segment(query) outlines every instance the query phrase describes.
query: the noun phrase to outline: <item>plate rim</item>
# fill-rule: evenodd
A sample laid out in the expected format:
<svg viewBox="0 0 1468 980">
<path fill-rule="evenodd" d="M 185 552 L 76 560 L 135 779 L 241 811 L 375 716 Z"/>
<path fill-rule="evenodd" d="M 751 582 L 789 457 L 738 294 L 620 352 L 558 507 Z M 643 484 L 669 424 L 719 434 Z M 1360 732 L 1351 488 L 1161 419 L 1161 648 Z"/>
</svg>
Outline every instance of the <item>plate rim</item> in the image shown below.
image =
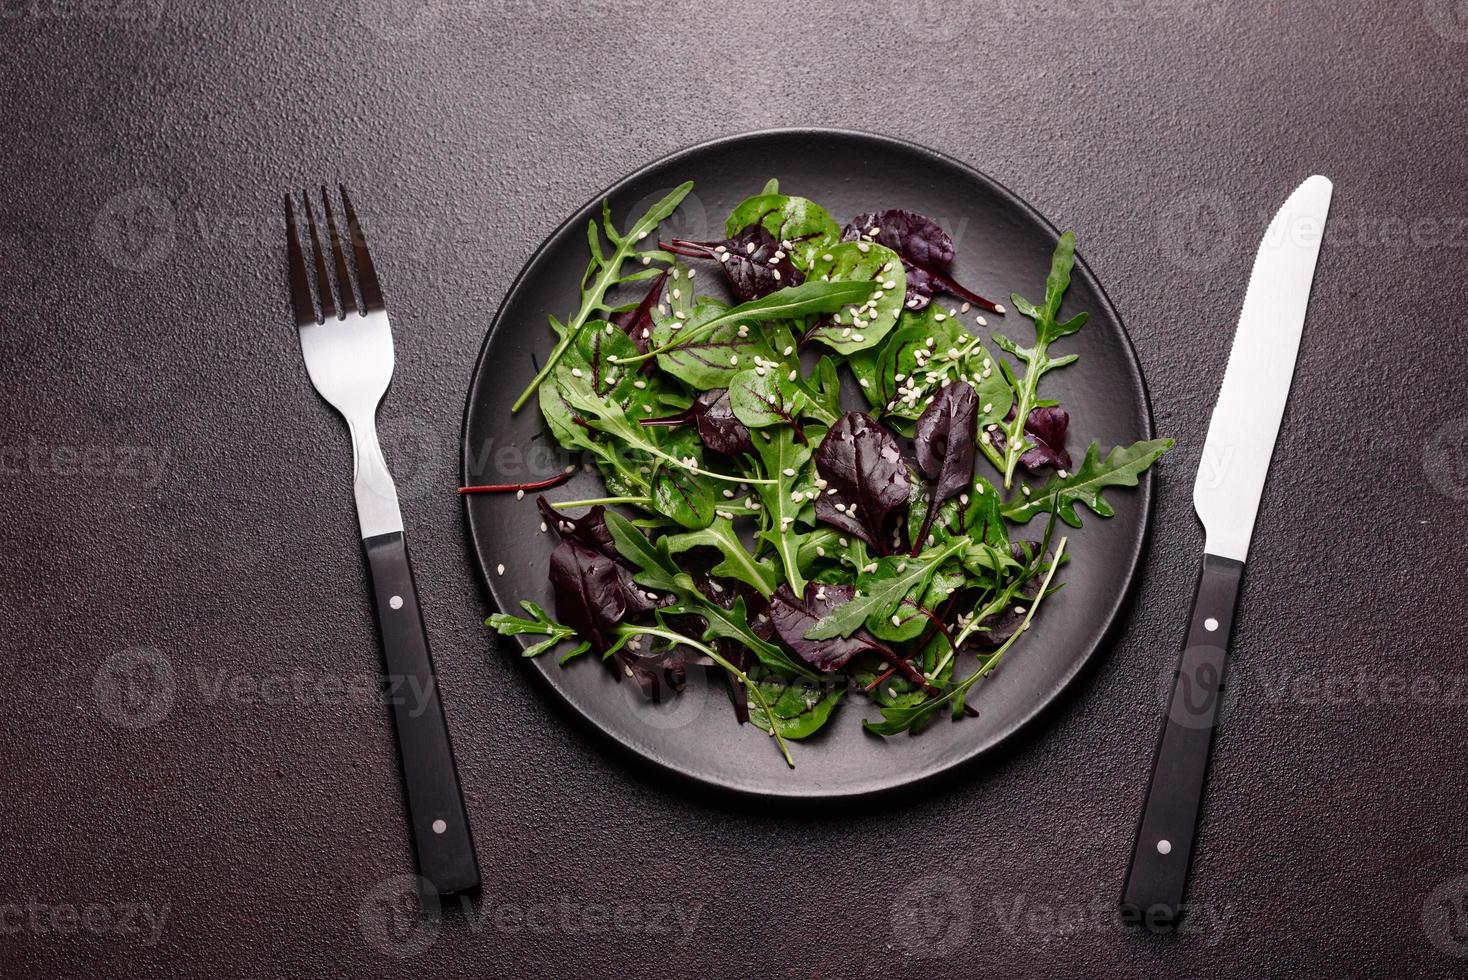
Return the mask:
<svg viewBox="0 0 1468 980">
<path fill-rule="evenodd" d="M 887 785 L 848 789 L 805 787 L 782 792 L 757 789 L 718 777 L 686 770 L 645 751 L 599 721 L 561 692 L 538 662 L 529 665 L 539 684 L 552 692 L 559 707 L 583 727 L 596 731 L 605 744 L 615 745 L 621 755 L 689 783 L 711 788 L 741 799 L 800 803 L 869 800 L 906 790 L 926 789 L 975 768 L 983 759 L 1008 748 L 1073 689 L 1079 676 L 1092 664 L 1102 649 L 1112 645 L 1123 614 L 1137 593 L 1141 565 L 1152 537 L 1155 469 L 1148 468 L 1135 489 L 1139 499 L 1141 532 L 1129 557 L 1125 585 L 1107 610 L 1096 640 L 1055 683 L 1054 691 L 983 745 L 944 767 Z M 470 459 L 469 430 L 472 410 L 485 375 L 485 364 L 492 341 L 502 327 L 505 312 L 547 250 L 586 212 L 621 188 L 681 158 L 756 139 L 774 137 L 840 137 L 886 145 L 933 159 L 967 174 L 992 188 L 1000 196 L 1032 218 L 1057 241 L 1061 232 L 1044 214 L 1001 182 L 968 163 L 926 145 L 900 137 L 841 127 L 774 127 L 719 136 L 673 150 L 624 175 L 572 211 L 536 246 L 500 299 L 476 355 L 465 398 L 460 437 L 460 484 L 467 485 Z M 1133 385 L 1140 394 L 1145 439 L 1156 438 L 1151 393 L 1126 322 L 1080 250 L 1076 250 L 1076 267 L 1119 328 Z M 461 502 L 465 534 L 480 587 L 495 611 L 503 611 L 487 558 L 476 535 L 470 496 L 464 495 Z M 523 650 L 528 643 L 515 643 Z"/>
</svg>

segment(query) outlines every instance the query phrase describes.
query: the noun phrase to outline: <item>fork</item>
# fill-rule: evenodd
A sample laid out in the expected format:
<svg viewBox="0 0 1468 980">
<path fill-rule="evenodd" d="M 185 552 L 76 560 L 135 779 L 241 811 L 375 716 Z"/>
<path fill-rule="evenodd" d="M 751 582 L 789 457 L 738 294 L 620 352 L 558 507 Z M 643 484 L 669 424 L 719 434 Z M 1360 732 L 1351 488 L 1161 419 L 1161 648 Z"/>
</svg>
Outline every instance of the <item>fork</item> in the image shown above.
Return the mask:
<svg viewBox="0 0 1468 980">
<path fill-rule="evenodd" d="M 479 871 L 423 623 L 395 487 L 379 446 L 375 412 L 390 383 L 394 367 L 393 340 L 378 278 L 345 186 L 339 188 L 356 271 L 355 290 L 329 193 L 323 185 L 321 195 L 340 305 L 334 297 L 310 192 L 302 194 L 314 268 L 315 289 L 301 243 L 292 196 L 285 195 L 290 292 L 306 367 L 316 391 L 345 419 L 352 438 L 356 508 L 370 574 L 410 820 L 420 876 L 440 897 L 473 892 L 480 887 Z"/>
</svg>

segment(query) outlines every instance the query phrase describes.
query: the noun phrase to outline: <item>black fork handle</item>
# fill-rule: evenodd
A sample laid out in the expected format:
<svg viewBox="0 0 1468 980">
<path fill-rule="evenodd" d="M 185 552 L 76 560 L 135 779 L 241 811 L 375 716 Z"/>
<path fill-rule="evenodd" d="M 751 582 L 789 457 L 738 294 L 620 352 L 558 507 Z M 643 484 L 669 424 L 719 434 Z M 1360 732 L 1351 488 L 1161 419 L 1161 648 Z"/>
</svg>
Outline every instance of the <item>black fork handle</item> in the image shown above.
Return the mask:
<svg viewBox="0 0 1468 980">
<path fill-rule="evenodd" d="M 1177 671 L 1137 833 L 1121 903 L 1124 919 L 1156 930 L 1174 927 L 1181 914 L 1220 701 L 1223 695 L 1225 662 L 1244 566 L 1237 560 L 1204 554 L 1184 651 Z"/>
<path fill-rule="evenodd" d="M 442 708 L 404 535 L 398 531 L 364 538 L 385 662 L 387 686 L 391 703 L 410 820 L 420 874 L 443 898 L 479 890 L 480 876 L 445 717 Z"/>
</svg>

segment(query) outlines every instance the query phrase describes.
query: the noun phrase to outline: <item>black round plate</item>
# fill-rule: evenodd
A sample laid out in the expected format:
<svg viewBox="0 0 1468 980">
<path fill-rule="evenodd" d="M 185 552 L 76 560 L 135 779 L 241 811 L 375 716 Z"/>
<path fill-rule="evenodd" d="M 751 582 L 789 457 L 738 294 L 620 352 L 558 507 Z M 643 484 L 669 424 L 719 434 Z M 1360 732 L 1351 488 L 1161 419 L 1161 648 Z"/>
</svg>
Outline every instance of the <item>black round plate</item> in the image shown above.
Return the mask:
<svg viewBox="0 0 1468 980">
<path fill-rule="evenodd" d="M 1011 291 L 1040 299 L 1058 231 L 1029 205 L 981 173 L 927 148 L 885 137 L 834 130 L 780 130 L 727 138 L 683 150 L 630 175 L 572 215 L 538 250 L 508 292 L 481 350 L 465 408 L 463 476 L 466 484 L 520 482 L 555 473 L 566 461 L 531 402 L 513 417 L 509 408 L 554 344 L 546 316 L 566 317 L 578 306 L 579 282 L 588 261 L 586 226 L 606 197 L 622 229 L 678 183 L 693 179 L 695 187 L 662 234 L 696 239 L 720 236 L 726 213 L 776 176 L 784 192 L 813 198 L 842 222 L 863 211 L 901 206 L 933 217 L 955 237 L 957 280 L 1002 303 Z M 1072 559 L 1059 576 L 1065 587 L 1049 599 L 1028 634 L 969 699 L 980 715 L 952 723 L 945 716 L 916 737 L 879 738 L 862 731 L 860 721 L 879 716 L 871 701 L 849 695 L 830 724 L 813 738 L 790 744 L 797 768 L 786 769 L 769 737 L 750 726 L 738 726 L 718 677 L 692 676 L 685 692 L 660 704 L 645 702 L 634 683 L 621 683 L 590 655 L 561 668 L 554 653 L 525 662 L 568 706 L 606 737 L 661 767 L 721 788 L 770 797 L 850 797 L 895 790 L 971 762 L 1017 733 L 1063 691 L 1102 644 L 1134 583 L 1150 519 L 1151 477 L 1134 490 L 1110 491 L 1117 513 L 1110 521 L 1087 513 L 1084 530 L 1068 531 Z M 1079 261 L 1067 299 L 1066 314 L 1087 309 L 1091 320 L 1063 349 L 1081 354 L 1078 364 L 1045 377 L 1043 395 L 1058 399 L 1073 417 L 1068 445 L 1077 460 L 1093 438 L 1105 449 L 1153 435 L 1144 378 L 1120 317 L 1084 262 Z M 517 612 L 523 598 L 554 612 L 546 568 L 556 535 L 539 531 L 541 519 L 529 495 L 474 495 L 464 498 L 470 537 L 483 580 L 499 609 Z M 582 473 L 548 499 L 578 499 L 605 495 L 599 475 Z M 989 322 L 1024 344 L 1033 338 L 1031 323 L 1012 311 Z M 717 273 L 705 266 L 700 273 L 712 288 Z"/>
</svg>

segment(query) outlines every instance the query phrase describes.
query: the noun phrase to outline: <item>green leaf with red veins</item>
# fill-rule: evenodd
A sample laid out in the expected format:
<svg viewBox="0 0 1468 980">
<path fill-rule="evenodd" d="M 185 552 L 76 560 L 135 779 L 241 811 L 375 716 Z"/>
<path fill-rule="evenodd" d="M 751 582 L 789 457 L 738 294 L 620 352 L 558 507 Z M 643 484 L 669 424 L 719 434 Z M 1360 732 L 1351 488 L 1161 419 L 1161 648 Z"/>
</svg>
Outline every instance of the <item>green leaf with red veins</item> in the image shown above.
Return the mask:
<svg viewBox="0 0 1468 980">
<path fill-rule="evenodd" d="M 792 425 L 796 423 L 806 407 L 807 399 L 797 383 L 789 380 L 787 375 L 771 369 L 751 369 L 734 376 L 729 385 L 730 406 L 736 418 L 749 429 L 760 429 L 783 424 Z"/>
<path fill-rule="evenodd" d="M 899 257 L 886 247 L 866 242 L 850 242 L 832 246 L 815 258 L 808 281 L 852 282 L 872 282 L 876 288 L 866 300 L 843 308 L 836 313 L 820 317 L 807 337 L 847 355 L 877 346 L 896 324 L 903 310 L 906 275 Z"/>
<path fill-rule="evenodd" d="M 752 223 L 759 223 L 783 246 L 788 242 L 792 248 L 786 250 L 795 265 L 805 271 L 810 270 L 812 257 L 839 240 L 841 227 L 825 209 L 806 198 L 775 193 L 760 194 L 747 199 L 734 208 L 726 221 L 725 234 L 731 237 Z"/>
<path fill-rule="evenodd" d="M 656 357 L 659 367 L 695 389 L 706 390 L 729 387 L 735 375 L 759 363 L 774 362 L 776 358 L 760 331 L 747 324 L 726 323 L 707 333 L 694 333 L 695 329 L 717 318 L 727 311 L 723 305 L 705 300 L 686 321 L 672 317 L 657 317 L 652 339 L 657 346 L 674 345 Z M 686 341 L 679 341 L 684 333 L 690 336 Z"/>
</svg>

